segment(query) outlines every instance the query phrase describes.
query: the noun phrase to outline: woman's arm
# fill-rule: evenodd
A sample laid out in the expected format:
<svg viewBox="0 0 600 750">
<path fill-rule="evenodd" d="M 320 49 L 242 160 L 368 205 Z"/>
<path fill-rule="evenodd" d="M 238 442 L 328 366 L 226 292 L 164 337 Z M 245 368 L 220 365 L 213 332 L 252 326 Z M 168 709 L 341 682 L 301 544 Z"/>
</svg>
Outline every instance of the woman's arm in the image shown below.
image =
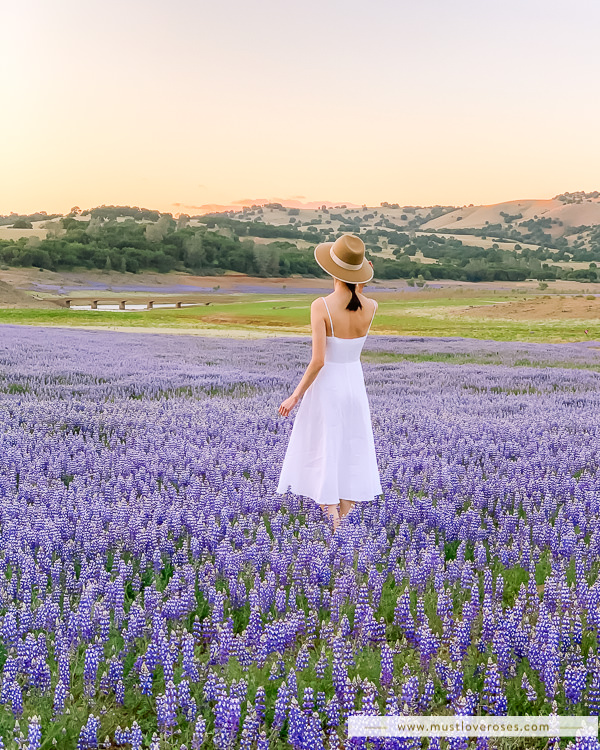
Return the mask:
<svg viewBox="0 0 600 750">
<path fill-rule="evenodd" d="M 312 351 L 312 355 L 311 360 L 301 380 L 291 396 L 282 403 L 279 408 L 279 414 L 283 416 L 288 416 L 294 407 L 315 379 L 324 364 L 326 341 L 326 331 L 325 320 L 323 312 L 323 308 L 318 299 L 312 302 L 311 307 Z"/>
</svg>

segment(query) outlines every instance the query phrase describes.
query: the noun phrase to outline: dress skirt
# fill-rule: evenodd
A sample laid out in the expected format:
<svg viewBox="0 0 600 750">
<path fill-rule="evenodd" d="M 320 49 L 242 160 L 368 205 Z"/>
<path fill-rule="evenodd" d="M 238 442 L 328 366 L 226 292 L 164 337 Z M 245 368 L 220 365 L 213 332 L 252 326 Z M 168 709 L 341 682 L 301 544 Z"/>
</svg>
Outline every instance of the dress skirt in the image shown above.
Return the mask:
<svg viewBox="0 0 600 750">
<path fill-rule="evenodd" d="M 322 505 L 337 505 L 340 499 L 356 502 L 370 501 L 382 492 L 376 456 L 370 411 L 360 359 L 361 339 L 336 339 L 328 337 L 327 346 L 329 357 L 313 382 L 305 392 L 298 407 L 276 490 L 283 494 L 289 489 L 296 494 L 308 497 Z"/>
</svg>

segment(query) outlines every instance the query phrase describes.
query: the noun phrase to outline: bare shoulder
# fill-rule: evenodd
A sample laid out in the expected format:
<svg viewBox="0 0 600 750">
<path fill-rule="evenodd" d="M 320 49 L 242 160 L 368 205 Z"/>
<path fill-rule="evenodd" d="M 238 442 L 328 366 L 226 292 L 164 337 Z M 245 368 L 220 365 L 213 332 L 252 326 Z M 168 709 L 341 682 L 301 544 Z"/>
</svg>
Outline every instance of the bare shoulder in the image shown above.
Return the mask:
<svg viewBox="0 0 600 750">
<path fill-rule="evenodd" d="M 311 316 L 319 316 L 326 317 L 326 304 L 321 296 L 312 301 L 310 306 Z"/>
<path fill-rule="evenodd" d="M 378 307 L 378 303 L 375 299 L 367 297 L 367 296 L 361 293 L 358 293 L 359 299 L 363 302 L 367 300 L 368 300 L 375 305 L 375 311 L 376 311 Z"/>
</svg>

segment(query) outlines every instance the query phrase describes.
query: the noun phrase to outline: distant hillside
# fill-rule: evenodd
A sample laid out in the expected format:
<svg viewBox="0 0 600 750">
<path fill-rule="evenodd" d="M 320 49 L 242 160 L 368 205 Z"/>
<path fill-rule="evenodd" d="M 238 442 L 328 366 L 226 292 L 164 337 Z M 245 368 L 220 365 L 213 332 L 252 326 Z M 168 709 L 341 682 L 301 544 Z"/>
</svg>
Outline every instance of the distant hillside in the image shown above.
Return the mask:
<svg viewBox="0 0 600 750">
<path fill-rule="evenodd" d="M 377 207 L 323 204 L 316 207 L 286 205 L 282 202 L 267 202 L 211 213 L 174 215 L 151 209 L 126 206 L 101 206 L 84 210 L 75 206 L 67 216 L 49 217 L 42 212 L 29 216 L 0 217 L 0 266 L 37 266 L 53 270 L 76 267 L 134 272 L 149 270 L 164 272 L 176 270 L 210 275 L 228 270 L 255 276 L 285 277 L 295 274 L 322 276 L 323 272 L 314 261 L 313 250 L 318 242 L 334 239 L 344 232 L 361 235 L 378 278 L 451 279 L 475 281 L 540 279 L 599 280 L 600 248 L 600 192 L 588 193 L 564 193 L 549 200 L 516 200 L 488 206 L 413 206 L 385 203 Z"/>
<path fill-rule="evenodd" d="M 474 206 L 459 208 L 427 222 L 420 227 L 424 230 L 489 229 L 499 224 L 503 230 L 512 229 L 525 233 L 529 232 L 532 225 L 536 223 L 554 238 L 569 235 L 573 228 L 600 226 L 600 193 L 582 194 L 579 199 L 567 198 L 568 194 L 549 200 L 517 200 L 486 206 Z"/>
</svg>

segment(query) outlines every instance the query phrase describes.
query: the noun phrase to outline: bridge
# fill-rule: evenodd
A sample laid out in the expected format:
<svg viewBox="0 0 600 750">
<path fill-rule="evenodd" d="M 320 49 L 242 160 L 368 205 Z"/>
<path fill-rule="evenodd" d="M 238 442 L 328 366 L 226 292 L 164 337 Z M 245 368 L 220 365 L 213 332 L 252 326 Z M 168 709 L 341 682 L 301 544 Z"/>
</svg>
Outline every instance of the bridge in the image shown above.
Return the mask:
<svg viewBox="0 0 600 750">
<path fill-rule="evenodd" d="M 112 297 L 75 297 L 65 298 L 59 302 L 64 306 L 70 309 L 73 305 L 85 307 L 89 306 L 93 310 L 97 310 L 99 305 L 118 305 L 119 310 L 127 310 L 127 304 L 134 305 L 145 305 L 145 309 L 149 310 L 153 309 L 155 304 L 167 305 L 172 306 L 177 309 L 181 308 L 183 304 L 193 306 L 210 305 L 211 302 L 199 297 L 191 295 L 183 297 L 181 296 L 176 297 L 162 296 L 159 298 L 154 297 L 147 299 L 136 297 L 132 298 Z"/>
</svg>

